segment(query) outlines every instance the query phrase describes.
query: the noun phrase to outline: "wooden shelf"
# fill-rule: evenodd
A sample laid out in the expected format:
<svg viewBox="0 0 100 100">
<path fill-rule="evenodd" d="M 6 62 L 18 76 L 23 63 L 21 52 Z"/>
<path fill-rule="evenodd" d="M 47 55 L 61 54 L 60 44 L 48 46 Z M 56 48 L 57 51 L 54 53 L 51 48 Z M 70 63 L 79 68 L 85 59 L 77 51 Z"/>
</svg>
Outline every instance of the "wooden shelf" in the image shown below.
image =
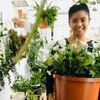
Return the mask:
<svg viewBox="0 0 100 100">
<path fill-rule="evenodd" d="M 13 5 L 16 7 L 28 7 L 29 6 L 26 0 L 12 0 Z"/>
</svg>

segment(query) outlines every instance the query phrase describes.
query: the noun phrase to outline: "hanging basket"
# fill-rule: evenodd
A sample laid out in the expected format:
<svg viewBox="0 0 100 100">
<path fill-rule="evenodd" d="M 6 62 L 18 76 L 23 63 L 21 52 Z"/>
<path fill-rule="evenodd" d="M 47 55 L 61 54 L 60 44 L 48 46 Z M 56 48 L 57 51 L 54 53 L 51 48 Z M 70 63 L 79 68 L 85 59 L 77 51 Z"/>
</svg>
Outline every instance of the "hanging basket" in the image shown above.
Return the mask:
<svg viewBox="0 0 100 100">
<path fill-rule="evenodd" d="M 73 77 L 69 77 L 55 74 L 52 76 L 54 77 L 55 87 L 55 100 L 98 100 L 99 91 L 100 85 L 100 78 L 89 78 Z"/>
<path fill-rule="evenodd" d="M 48 29 L 47 24 L 45 20 L 44 18 L 44 22 L 39 24 L 39 27 L 42 29 L 46 29 L 47 27 Z"/>
</svg>

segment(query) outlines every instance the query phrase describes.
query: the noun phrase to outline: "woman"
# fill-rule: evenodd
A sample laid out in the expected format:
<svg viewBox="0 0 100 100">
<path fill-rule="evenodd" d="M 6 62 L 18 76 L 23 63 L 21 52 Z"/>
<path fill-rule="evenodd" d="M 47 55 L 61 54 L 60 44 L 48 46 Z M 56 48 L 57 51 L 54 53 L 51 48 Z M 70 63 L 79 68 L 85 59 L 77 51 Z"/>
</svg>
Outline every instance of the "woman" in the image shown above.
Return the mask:
<svg viewBox="0 0 100 100">
<path fill-rule="evenodd" d="M 90 46 L 92 45 L 92 40 L 86 37 L 85 32 L 86 34 L 86 31 L 88 28 L 90 21 L 90 13 L 87 5 L 83 3 L 82 3 L 78 5 L 77 4 L 73 5 L 69 10 L 69 25 L 73 32 L 73 35 L 68 38 L 65 38 L 66 44 L 72 45 L 77 38 L 80 39 L 85 42 Z M 47 91 L 47 95 L 48 95 L 50 100 L 54 100 L 53 97 L 53 88 L 54 80 L 51 74 L 50 77 L 47 72 L 46 83 Z M 88 49 L 91 53 L 92 49 L 92 48 L 88 48 Z M 49 70 L 54 66 L 49 66 L 48 69 Z M 77 44 L 78 45 L 82 44 L 78 41 Z M 59 42 L 57 42 L 57 46 L 58 44 L 60 48 Z M 54 52 L 55 51 L 51 52 L 54 53 Z M 87 76 L 89 75 L 88 73 Z"/>
</svg>

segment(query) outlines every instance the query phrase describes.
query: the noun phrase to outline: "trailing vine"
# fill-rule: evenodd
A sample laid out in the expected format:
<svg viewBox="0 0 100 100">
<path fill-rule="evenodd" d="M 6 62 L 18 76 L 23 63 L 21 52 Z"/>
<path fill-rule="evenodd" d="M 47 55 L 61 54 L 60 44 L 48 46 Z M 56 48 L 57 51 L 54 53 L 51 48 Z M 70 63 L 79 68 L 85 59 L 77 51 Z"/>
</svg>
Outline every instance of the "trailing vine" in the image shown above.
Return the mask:
<svg viewBox="0 0 100 100">
<path fill-rule="evenodd" d="M 8 49 L 6 44 L 3 43 L 3 37 L 7 35 L 8 34 L 3 34 L 3 31 L 7 31 L 7 28 L 2 29 L 3 27 L 3 23 L 0 23 L 1 27 L 0 34 L 0 45 L 1 43 L 0 50 L 0 82 L 1 88 L 0 86 L 0 91 L 4 88 L 5 84 L 4 78 L 7 77 L 10 85 L 11 81 L 11 77 L 9 72 L 12 71 L 10 72 L 16 73 L 16 76 L 17 74 L 14 62 L 13 63 L 13 58 L 11 57 L 11 53 L 9 49 Z M 2 48 L 3 47 L 5 48 Z"/>
</svg>

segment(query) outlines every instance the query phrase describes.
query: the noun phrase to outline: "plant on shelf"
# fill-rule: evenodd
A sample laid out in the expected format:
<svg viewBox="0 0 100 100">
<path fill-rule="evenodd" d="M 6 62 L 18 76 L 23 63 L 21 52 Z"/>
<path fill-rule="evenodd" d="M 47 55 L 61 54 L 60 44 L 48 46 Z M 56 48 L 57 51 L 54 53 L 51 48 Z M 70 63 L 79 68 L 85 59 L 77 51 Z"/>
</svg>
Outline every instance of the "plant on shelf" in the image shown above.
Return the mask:
<svg viewBox="0 0 100 100">
<path fill-rule="evenodd" d="M 23 36 L 22 33 L 19 37 L 17 31 L 13 30 L 15 29 L 11 29 L 7 32 L 9 33 L 8 39 L 9 37 L 9 42 L 8 46 L 10 49 L 12 53 L 12 57 L 16 56 L 16 55 L 20 50 L 27 38 L 27 36 Z M 23 55 L 22 57 L 27 57 Z"/>
<path fill-rule="evenodd" d="M 32 84 L 29 79 L 25 79 L 22 75 L 18 75 L 18 76 L 13 83 L 12 86 L 10 86 L 13 91 L 16 92 L 24 92 L 26 94 L 27 89 L 28 90 L 32 90 L 32 86 L 31 88 Z"/>
<path fill-rule="evenodd" d="M 43 7 L 42 13 L 40 17 L 41 19 L 41 21 L 42 25 L 45 21 L 47 24 L 46 28 L 49 27 L 50 27 L 53 32 L 54 26 L 54 22 L 57 21 L 57 13 L 60 8 L 56 6 L 54 6 L 50 7 L 52 2 L 47 6 L 47 7 L 45 10 Z M 32 7 L 34 8 L 34 10 L 38 11 L 40 7 L 40 6 L 35 0 L 36 5 Z M 37 13 L 34 15 L 37 16 Z M 45 7 L 45 6 L 44 5 L 44 7 Z"/>
<path fill-rule="evenodd" d="M 16 92 L 24 92 L 27 98 L 30 96 L 26 93 L 30 93 L 28 92 L 32 91 L 30 92 L 34 91 L 34 94 L 38 97 L 41 95 L 42 91 L 43 90 L 39 91 L 40 90 L 40 86 L 39 83 L 40 85 L 42 78 L 41 80 L 42 74 L 39 72 L 35 73 L 31 72 L 30 75 L 30 79 L 25 79 L 22 75 L 18 75 L 18 78 L 17 76 L 14 82 L 13 80 L 13 84 L 10 86 L 13 91 Z"/>
<path fill-rule="evenodd" d="M 18 27 L 21 26 L 25 26 L 26 13 L 22 13 L 22 9 L 19 9 L 18 12 L 19 18 L 15 17 L 16 18 L 12 18 L 12 20 Z"/>
</svg>

